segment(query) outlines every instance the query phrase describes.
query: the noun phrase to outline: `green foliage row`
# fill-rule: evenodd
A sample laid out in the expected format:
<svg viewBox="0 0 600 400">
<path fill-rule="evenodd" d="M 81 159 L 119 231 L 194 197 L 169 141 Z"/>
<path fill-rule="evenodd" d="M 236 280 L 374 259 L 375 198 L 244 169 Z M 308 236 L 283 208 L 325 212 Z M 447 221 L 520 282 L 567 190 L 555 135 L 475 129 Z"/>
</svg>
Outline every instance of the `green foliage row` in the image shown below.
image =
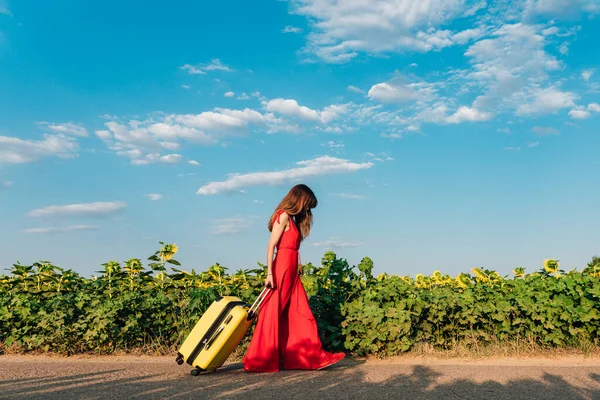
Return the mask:
<svg viewBox="0 0 600 400">
<path fill-rule="evenodd" d="M 172 258 L 178 249 L 173 245 L 163 245 L 162 249 L 149 257 L 148 271 L 144 267 L 140 259 L 130 259 L 122 266 L 119 262 L 111 261 L 103 265 L 103 269 L 98 277 L 85 278 L 71 270 L 64 270 L 45 261 L 28 266 L 14 264 L 10 276 L 0 276 L 0 343 L 6 347 L 21 350 L 40 350 L 71 354 L 81 352 L 107 353 L 140 349 L 155 351 L 166 350 L 178 345 L 197 320 L 219 295 L 235 294 L 247 300 L 252 299 L 260 282 L 262 270 L 250 271 L 239 271 L 225 282 L 226 270 L 218 264 L 199 274 L 194 271 L 190 273 L 177 269 L 180 264 Z M 167 264 L 171 265 L 172 274 L 167 272 Z"/>
<path fill-rule="evenodd" d="M 383 274 L 377 277 L 372 276 L 373 263 L 367 256 L 354 268 L 331 252 L 326 252 L 319 267 L 310 263 L 303 266 L 303 279 L 324 345 L 329 350 L 344 350 L 359 354 L 394 354 L 408 350 L 416 343 L 427 342 L 445 349 L 458 342 L 469 342 L 529 337 L 543 345 L 568 346 L 578 340 L 598 344 L 600 328 L 600 259 L 596 258 L 581 272 L 559 270 L 557 260 L 547 260 L 542 271 L 529 274 L 520 269 L 514 270 L 515 278 L 501 277 L 493 271 L 474 269 L 472 274 L 461 274 L 452 278 L 437 271 L 431 276 L 402 277 Z M 86 278 L 71 270 L 64 270 L 46 261 L 28 265 L 14 264 L 8 275 L 0 275 L 0 346 L 17 351 L 49 351 L 67 354 L 84 352 L 109 353 L 120 351 L 174 352 L 202 314 L 218 296 L 234 295 L 251 304 L 262 289 L 266 275 L 266 266 L 259 263 L 257 268 L 230 273 L 218 263 L 200 273 L 184 271 L 173 257 L 178 251 L 177 246 L 160 242 L 161 248 L 148 258 L 149 264 L 145 267 L 140 259 L 130 259 L 123 263 L 112 261 L 105 263 L 98 276 Z M 249 334 L 240 348 L 247 345 Z"/>
<path fill-rule="evenodd" d="M 462 274 L 453 279 L 436 271 L 432 277 L 417 276 L 415 280 L 410 278 L 384 275 L 343 308 L 342 334 L 345 338 L 345 349 L 360 355 L 370 354 L 391 355 L 410 350 L 416 343 L 428 343 L 442 349 L 448 349 L 457 344 L 468 345 L 495 342 L 507 342 L 518 339 L 525 339 L 543 348 L 556 347 L 576 347 L 586 343 L 596 346 L 600 345 L 600 258 L 594 257 L 587 267 L 580 271 L 574 270 L 567 273 L 559 269 L 557 260 L 546 260 L 542 270 L 527 275 L 521 267 L 515 270 L 513 279 L 502 278 L 494 271 L 473 269 L 474 276 Z"/>
</svg>

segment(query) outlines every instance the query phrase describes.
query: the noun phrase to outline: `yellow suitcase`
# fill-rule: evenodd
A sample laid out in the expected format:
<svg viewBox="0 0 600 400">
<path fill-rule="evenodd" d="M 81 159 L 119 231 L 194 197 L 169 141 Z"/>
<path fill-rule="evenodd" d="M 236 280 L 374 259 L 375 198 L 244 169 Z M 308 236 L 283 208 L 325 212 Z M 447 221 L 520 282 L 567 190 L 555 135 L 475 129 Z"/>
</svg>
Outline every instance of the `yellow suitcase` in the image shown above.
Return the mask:
<svg viewBox="0 0 600 400">
<path fill-rule="evenodd" d="M 203 372 L 211 372 L 222 366 L 241 341 L 254 321 L 261 303 L 265 299 L 269 288 L 265 288 L 251 306 L 234 296 L 224 296 L 214 302 L 205 312 L 185 339 L 178 352 L 176 360 L 177 364 L 181 365 L 185 362 L 193 367 L 191 374 L 196 376 Z"/>
</svg>

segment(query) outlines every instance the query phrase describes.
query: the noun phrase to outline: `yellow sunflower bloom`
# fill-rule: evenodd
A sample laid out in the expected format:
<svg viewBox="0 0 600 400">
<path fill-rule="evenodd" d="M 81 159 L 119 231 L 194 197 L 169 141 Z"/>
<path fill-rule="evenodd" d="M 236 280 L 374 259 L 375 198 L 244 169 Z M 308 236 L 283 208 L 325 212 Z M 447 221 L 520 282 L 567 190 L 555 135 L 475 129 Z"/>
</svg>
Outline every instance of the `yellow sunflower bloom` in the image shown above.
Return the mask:
<svg viewBox="0 0 600 400">
<path fill-rule="evenodd" d="M 175 244 L 167 244 L 162 247 L 162 248 L 160 252 L 161 258 L 165 260 L 169 260 L 173 258 L 173 256 L 177 253 L 178 249 L 177 245 Z"/>
<path fill-rule="evenodd" d="M 546 259 L 544 262 L 544 270 L 550 274 L 555 273 L 557 272 L 559 268 L 559 264 L 558 260 L 552 259 Z"/>
</svg>

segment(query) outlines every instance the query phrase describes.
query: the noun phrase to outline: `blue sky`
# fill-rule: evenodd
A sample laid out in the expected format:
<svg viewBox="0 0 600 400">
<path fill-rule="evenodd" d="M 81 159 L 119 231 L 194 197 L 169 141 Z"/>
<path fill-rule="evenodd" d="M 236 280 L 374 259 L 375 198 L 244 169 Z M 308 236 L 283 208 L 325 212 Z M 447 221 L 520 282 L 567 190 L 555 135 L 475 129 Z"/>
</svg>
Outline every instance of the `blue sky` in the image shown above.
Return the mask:
<svg viewBox="0 0 600 400">
<path fill-rule="evenodd" d="M 600 251 L 600 157 L 600 53 L 594 50 L 600 37 L 600 3 L 596 0 L 526 0 L 506 2 L 443 0 L 358 1 L 306 0 L 283 1 L 157 2 L 0 1 L 0 265 L 45 259 L 88 276 L 106 261 L 150 256 L 160 240 L 178 244 L 185 269 L 203 270 L 217 261 L 233 270 L 266 262 L 267 218 L 291 186 L 302 181 L 313 188 L 319 199 L 312 233 L 300 249 L 303 260 L 317 262 L 329 248 L 354 265 L 367 255 L 375 261 L 375 272 L 413 275 L 440 270 L 453 275 L 480 266 L 508 274 L 517 266 L 538 270 L 544 258 L 558 258 L 565 269 L 580 268 Z"/>
</svg>

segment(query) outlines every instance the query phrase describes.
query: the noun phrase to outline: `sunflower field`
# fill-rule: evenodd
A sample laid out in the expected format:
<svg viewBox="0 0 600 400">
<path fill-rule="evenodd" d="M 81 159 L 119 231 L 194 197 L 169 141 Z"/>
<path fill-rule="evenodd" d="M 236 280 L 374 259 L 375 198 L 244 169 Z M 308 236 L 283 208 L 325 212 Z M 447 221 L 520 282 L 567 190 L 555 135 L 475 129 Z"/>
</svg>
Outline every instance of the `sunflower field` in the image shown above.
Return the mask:
<svg viewBox="0 0 600 400">
<path fill-rule="evenodd" d="M 414 277 L 383 274 L 374 277 L 372 260 L 365 256 L 357 266 L 352 266 L 332 252 L 325 252 L 320 265 L 304 264 L 302 276 L 325 348 L 360 355 L 392 355 L 410 351 L 415 345 L 425 343 L 440 349 L 476 343 L 509 342 L 521 338 L 547 348 L 567 348 L 584 344 L 600 346 L 600 258 L 596 257 L 582 270 L 562 271 L 557 260 L 546 259 L 539 270 L 529 273 L 518 267 L 509 278 L 489 270 L 476 268 L 453 277 L 436 270 L 430 277 L 419 274 Z M 97 276 L 83 277 L 73 270 L 65 270 L 45 260 L 29 265 L 14 264 L 0 279 L 0 352 L 50 352 L 62 354 L 132 352 L 154 354 L 173 354 L 202 314 L 219 296 L 234 295 L 251 304 L 262 289 L 266 276 L 266 266 L 258 263 L 256 268 L 232 272 L 218 263 L 201 272 L 184 270 L 175 258 L 177 245 L 159 242 L 160 248 L 144 262 L 138 258 L 104 263 Z M 252 329 L 239 347 L 243 350 L 251 336 Z"/>
</svg>

